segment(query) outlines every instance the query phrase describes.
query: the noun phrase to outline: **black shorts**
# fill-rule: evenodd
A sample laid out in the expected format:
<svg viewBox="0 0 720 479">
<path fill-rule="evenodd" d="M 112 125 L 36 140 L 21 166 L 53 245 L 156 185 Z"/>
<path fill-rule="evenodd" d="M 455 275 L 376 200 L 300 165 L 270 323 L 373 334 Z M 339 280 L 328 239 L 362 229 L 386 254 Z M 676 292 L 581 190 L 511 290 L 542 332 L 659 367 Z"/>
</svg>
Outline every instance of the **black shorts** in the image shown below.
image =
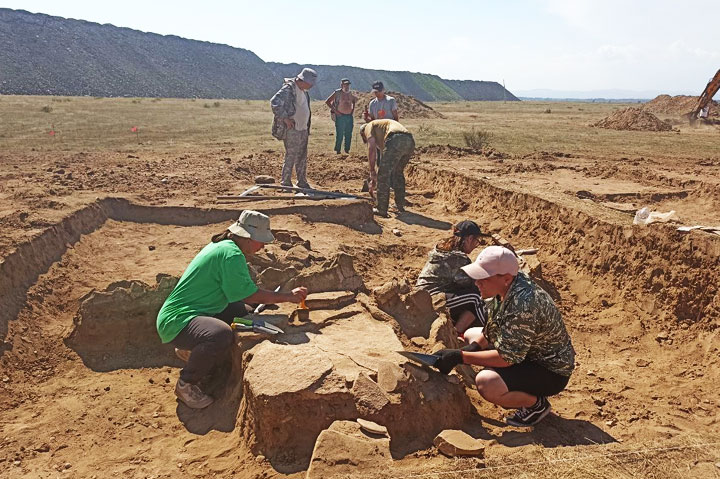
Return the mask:
<svg viewBox="0 0 720 479">
<path fill-rule="evenodd" d="M 564 390 L 569 381 L 570 376 L 564 376 L 553 372 L 535 362 L 526 360 L 522 362 L 508 367 L 499 368 L 491 368 L 498 373 L 505 383 L 509 391 L 520 391 L 537 396 L 552 396 L 557 394 Z"/>
</svg>

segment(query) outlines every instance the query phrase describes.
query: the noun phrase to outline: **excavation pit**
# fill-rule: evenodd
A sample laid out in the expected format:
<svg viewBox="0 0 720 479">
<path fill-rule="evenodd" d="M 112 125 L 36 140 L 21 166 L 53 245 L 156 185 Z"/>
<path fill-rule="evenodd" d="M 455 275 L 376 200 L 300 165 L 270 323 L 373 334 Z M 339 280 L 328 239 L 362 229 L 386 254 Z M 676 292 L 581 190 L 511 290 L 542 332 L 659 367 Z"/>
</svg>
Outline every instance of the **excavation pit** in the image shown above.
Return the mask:
<svg viewBox="0 0 720 479">
<path fill-rule="evenodd" d="M 331 224 L 320 220 L 334 205 L 312 210 L 271 213 L 278 242 L 249 264 L 266 288 L 303 279 L 318 293 L 332 286 L 339 290 L 333 304 L 310 304 L 310 321 L 294 323 L 289 317 L 294 307 L 266 311 L 262 316 L 287 332 L 274 338 L 241 333 L 214 409 L 194 413 L 175 402 L 171 391 L 180 366 L 170 348 L 141 342 L 154 337 L 153 314 L 137 315 L 142 303 L 158 308 L 169 278 L 177 278 L 198 250 L 236 217 L 238 210 L 145 207 L 118 200 L 103 200 L 54 228 L 38 243 L 24 246 L 0 267 L 14 266 L 13 285 L 0 278 L 0 288 L 20 301 L 18 320 L 31 329 L 14 333 L 6 369 L 10 386 L 21 382 L 21 370 L 9 362 L 19 358 L 50 367 L 45 390 L 62 391 L 60 405 L 48 407 L 49 417 L 29 415 L 17 423 L 36 424 L 37 431 L 67 430 L 73 452 L 92 445 L 107 429 L 141 459 L 148 445 L 187 467 L 208 463 L 205 470 L 239 471 L 250 466 L 264 472 L 296 473 L 309 467 L 313 444 L 322 431 L 333 431 L 332 422 L 367 418 L 389 429 L 392 460 L 415 457 L 407 453 L 432 447 L 433 431 L 464 428 L 476 438 L 498 440 L 501 446 L 603 444 L 623 434 L 641 434 L 670 420 L 654 409 L 659 418 L 629 416 L 644 407 L 650 390 L 673 402 L 688 388 L 690 379 L 676 378 L 676 384 L 654 383 L 653 374 L 679 358 L 678 345 L 693 345 L 696 354 L 713 354 L 713 318 L 717 318 L 717 289 L 709 279 L 717 258 L 716 244 L 694 236 L 691 248 L 665 227 L 642 229 L 604 221 L 535 196 L 504 190 L 454 174 L 417 169 L 410 177 L 416 188 L 435 189 L 433 202 L 416 207 L 412 223 L 397 223 L 404 236 L 379 233 L 366 204 L 339 213 Z M 393 348 L 429 352 L 440 344 L 452 347 L 452 330 L 440 311 L 427 312 L 424 299 L 403 290 L 381 309 L 372 292 L 394 278 L 411 278 L 423 265 L 428 249 L 449 232 L 435 227 L 462 219 L 442 209 L 469 190 L 476 193 L 461 214 L 500 230 L 516 247 L 536 247 L 547 289 L 553 290 L 578 347 L 580 364 L 569 389 L 552 402 L 559 414 L 546 420 L 544 428 L 527 434 L 504 430 L 497 420 L 503 412 L 489 406 L 459 379 L 448 379 L 410 364 L 386 351 Z M 24 346 L 41 333 L 31 328 L 48 317 L 65 326 L 43 329 L 42 334 L 66 339 L 73 352 L 48 343 Z M 45 346 L 56 357 L 80 357 L 82 361 L 66 361 L 62 374 L 54 375 L 52 361 L 26 359 Z M 102 450 L 115 462 L 134 460 L 116 447 Z M 415 307 L 427 313 L 430 326 L 410 322 Z M 138 330 L 137 321 L 147 326 L 139 339 L 114 327 Z M 672 282 L 690 277 L 691 291 L 683 293 Z M 676 422 L 684 431 L 697 426 L 697 422 L 683 417 Z M 94 319 L 97 327 L 84 330 L 73 319 Z M 647 355 L 644 369 L 629 368 Z M 86 422 L 97 411 L 99 427 Z M 711 391 L 709 379 L 695 387 Z M 354 215 L 369 222 L 346 221 Z M 608 414 L 618 425 L 606 426 Z M 677 317 L 690 326 L 678 328 Z M 715 374 L 693 369 L 692 374 Z"/>
<path fill-rule="evenodd" d="M 460 381 L 421 371 L 394 352 L 405 348 L 389 322 L 375 319 L 356 298 L 369 291 L 355 268 L 357 257 L 342 251 L 341 245 L 317 242 L 315 236 L 329 237 L 342 228 L 345 237 L 361 243 L 374 226 L 353 221 L 364 217 L 366 205 L 358 213 L 343 206 L 337 220 L 350 221 L 350 226 L 307 221 L 312 212 L 272 215 L 276 242 L 248 260 L 253 275 L 264 288 L 307 286 L 312 293 L 308 298 L 309 320 L 293 322 L 291 305 L 265 312 L 261 317 L 286 331 L 275 338 L 240 332 L 222 384 L 212 390 L 218 397 L 216 404 L 198 414 L 178 404 L 176 414 L 187 430 L 201 435 L 213 430 L 234 431 L 238 441 L 256 454 L 263 454 L 277 471 L 294 472 L 308 468 L 316 437 L 335 420 L 369 419 L 389 428 L 392 454 L 397 457 L 429 446 L 437 433 L 446 428 L 459 428 L 475 413 Z M 52 278 L 65 278 L 63 271 L 72 271 L 74 277 L 61 280 L 45 302 L 47 308 L 57 307 L 72 325 L 64 340 L 87 368 L 99 374 L 153 374 L 183 366 L 170 345 L 161 345 L 155 330 L 156 314 L 187 264 L 213 234 L 223 231 L 229 222 L 204 223 L 202 212 L 172 210 L 137 208 L 142 214 L 135 220 L 127 209 L 113 218 L 104 215 L 112 201 L 75 213 L 84 231 L 69 231 L 78 238 L 58 246 L 57 259 L 47 273 L 34 272 L 40 283 L 30 287 L 30 295 Z M 164 393 L 170 395 L 175 373 L 163 381 Z M 222 214 L 236 219 L 238 211 L 208 213 L 213 220 Z M 333 207 L 321 206 L 324 212 Z M 417 417 L 431 418 L 420 422 Z"/>
</svg>

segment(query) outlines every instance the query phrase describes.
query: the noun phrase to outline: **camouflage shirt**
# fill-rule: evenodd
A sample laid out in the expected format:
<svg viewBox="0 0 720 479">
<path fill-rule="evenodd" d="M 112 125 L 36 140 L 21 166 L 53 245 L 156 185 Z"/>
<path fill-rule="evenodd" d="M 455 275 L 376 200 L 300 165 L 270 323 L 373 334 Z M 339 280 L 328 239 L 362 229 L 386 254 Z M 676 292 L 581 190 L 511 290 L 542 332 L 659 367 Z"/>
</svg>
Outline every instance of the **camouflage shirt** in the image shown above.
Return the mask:
<svg viewBox="0 0 720 479">
<path fill-rule="evenodd" d="M 484 331 L 486 337 L 504 360 L 512 364 L 517 364 L 527 359 L 536 362 L 551 371 L 564 376 L 570 376 L 574 368 L 575 352 L 560 313 L 548 293 L 538 286 L 525 273 L 519 273 L 511 285 L 504 300 L 495 299 L 488 305 L 489 319 Z"/>
<path fill-rule="evenodd" d="M 271 98 L 271 107 L 274 117 L 271 131 L 273 136 L 278 139 L 284 140 L 286 136 L 286 132 L 287 128 L 283 120 L 287 118 L 293 118 L 296 112 L 296 99 L 295 78 L 285 78 L 283 85 L 279 91 Z M 307 104 L 310 105 L 310 100 L 309 93 L 307 91 L 303 92 L 306 96 Z M 311 124 L 311 113 L 308 118 L 307 129 L 309 132 Z"/>
<path fill-rule="evenodd" d="M 455 289 L 469 287 L 473 285 L 473 280 L 466 274 L 460 268 L 471 263 L 470 259 L 464 252 L 456 250 L 450 251 L 440 251 L 435 247 L 429 254 L 429 259 L 419 275 L 416 285 L 420 288 L 428 291 L 432 294 L 439 292 L 451 292 Z"/>
</svg>

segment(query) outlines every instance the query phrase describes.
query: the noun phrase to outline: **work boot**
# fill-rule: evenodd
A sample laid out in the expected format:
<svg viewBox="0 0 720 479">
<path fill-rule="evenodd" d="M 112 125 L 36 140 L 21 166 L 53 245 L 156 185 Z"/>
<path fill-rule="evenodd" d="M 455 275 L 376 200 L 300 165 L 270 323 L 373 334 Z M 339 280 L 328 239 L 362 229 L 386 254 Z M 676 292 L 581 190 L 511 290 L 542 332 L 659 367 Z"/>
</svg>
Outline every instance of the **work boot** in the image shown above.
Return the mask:
<svg viewBox="0 0 720 479">
<path fill-rule="evenodd" d="M 202 409 L 208 406 L 214 402 L 214 399 L 210 396 L 206 394 L 196 385 L 187 383 L 181 379 L 178 379 L 175 389 L 175 393 L 179 400 L 183 402 L 187 407 L 194 409 Z"/>
<path fill-rule="evenodd" d="M 381 211 L 377 208 L 373 208 L 373 214 L 379 216 L 386 218 L 390 217 L 387 211 Z"/>
<path fill-rule="evenodd" d="M 175 348 L 175 353 L 178 358 L 184 362 L 188 363 L 191 354 L 190 350 Z"/>
<path fill-rule="evenodd" d="M 510 425 L 520 427 L 524 427 L 533 426 L 540 422 L 543 418 L 549 414 L 551 410 L 550 404 L 546 397 L 540 395 L 535 405 L 527 408 L 521 408 L 515 411 L 515 413 L 505 418 L 505 422 Z"/>
</svg>

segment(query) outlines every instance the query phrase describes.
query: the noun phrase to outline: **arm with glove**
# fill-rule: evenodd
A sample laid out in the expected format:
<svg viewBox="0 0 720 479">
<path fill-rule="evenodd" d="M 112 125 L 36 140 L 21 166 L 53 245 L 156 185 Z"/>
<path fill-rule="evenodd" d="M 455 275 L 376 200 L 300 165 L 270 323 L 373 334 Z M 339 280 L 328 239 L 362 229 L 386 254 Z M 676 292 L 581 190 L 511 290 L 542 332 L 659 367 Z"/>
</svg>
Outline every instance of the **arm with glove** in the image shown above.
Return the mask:
<svg viewBox="0 0 720 479">
<path fill-rule="evenodd" d="M 435 353 L 439 358 L 435 366 L 441 373 L 448 374 L 457 366 L 461 364 L 469 364 L 478 365 L 486 367 L 507 367 L 513 365 L 503 359 L 497 350 L 489 350 L 481 351 L 478 343 L 474 342 L 460 349 L 443 349 Z"/>
</svg>

